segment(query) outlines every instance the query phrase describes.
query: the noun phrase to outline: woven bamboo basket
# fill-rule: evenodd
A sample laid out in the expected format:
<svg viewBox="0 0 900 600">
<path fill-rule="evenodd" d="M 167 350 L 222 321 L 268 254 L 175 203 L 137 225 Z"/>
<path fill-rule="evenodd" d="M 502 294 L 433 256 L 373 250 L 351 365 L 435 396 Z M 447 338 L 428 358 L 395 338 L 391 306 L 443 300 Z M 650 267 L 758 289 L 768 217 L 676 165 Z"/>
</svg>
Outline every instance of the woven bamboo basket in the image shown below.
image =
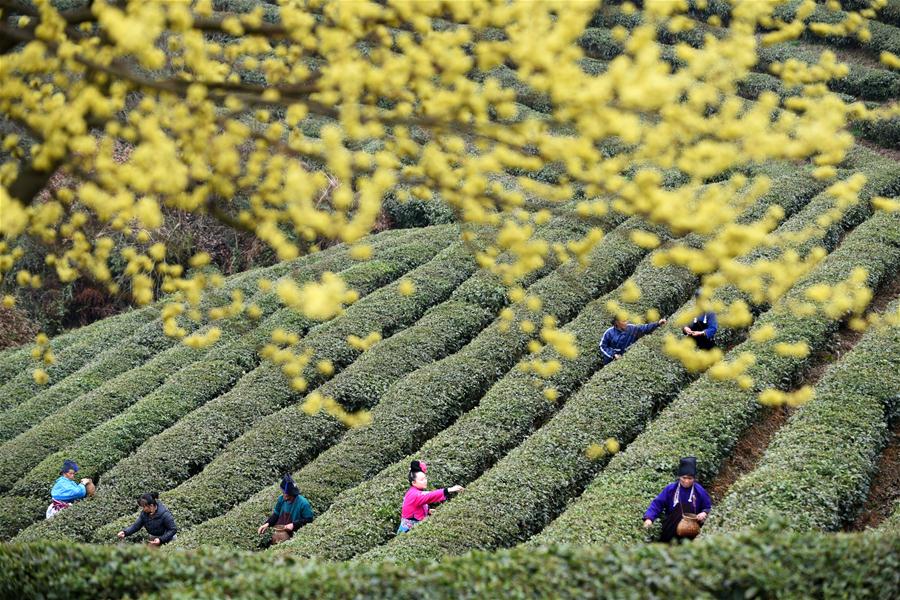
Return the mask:
<svg viewBox="0 0 900 600">
<path fill-rule="evenodd" d="M 679 537 L 693 539 L 700 533 L 700 524 L 697 518 L 697 515 L 692 513 L 684 513 L 676 528 L 676 533 Z"/>
<path fill-rule="evenodd" d="M 274 525 L 273 528 L 272 537 L 272 541 L 273 545 L 281 543 L 288 540 L 290 537 L 290 533 L 286 530 L 284 525 Z"/>
</svg>

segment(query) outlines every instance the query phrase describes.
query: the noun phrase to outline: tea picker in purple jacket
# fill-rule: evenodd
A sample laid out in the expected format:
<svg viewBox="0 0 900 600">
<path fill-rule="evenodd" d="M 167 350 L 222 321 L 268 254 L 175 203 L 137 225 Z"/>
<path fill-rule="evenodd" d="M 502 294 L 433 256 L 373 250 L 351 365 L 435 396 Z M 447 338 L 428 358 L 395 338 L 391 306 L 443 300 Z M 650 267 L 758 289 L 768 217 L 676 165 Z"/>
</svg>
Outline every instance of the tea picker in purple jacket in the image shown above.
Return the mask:
<svg viewBox="0 0 900 600">
<path fill-rule="evenodd" d="M 644 516 L 644 527 L 649 528 L 658 517 L 665 515 L 660 541 L 666 542 L 678 537 L 676 533 L 677 526 L 685 513 L 695 514 L 697 521 L 701 524 L 705 521 L 711 508 L 711 501 L 707 492 L 696 480 L 696 457 L 686 457 L 681 459 L 678 472 L 679 479 L 665 487 L 651 503 Z"/>
</svg>

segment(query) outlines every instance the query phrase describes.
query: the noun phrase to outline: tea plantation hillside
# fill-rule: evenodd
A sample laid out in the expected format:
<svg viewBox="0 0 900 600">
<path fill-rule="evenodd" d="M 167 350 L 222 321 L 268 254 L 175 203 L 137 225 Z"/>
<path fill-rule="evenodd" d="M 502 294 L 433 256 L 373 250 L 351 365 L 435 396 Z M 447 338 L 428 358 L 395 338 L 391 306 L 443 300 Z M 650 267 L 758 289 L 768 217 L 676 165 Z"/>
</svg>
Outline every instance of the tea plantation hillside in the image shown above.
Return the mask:
<svg viewBox="0 0 900 600">
<path fill-rule="evenodd" d="M 540 303 L 511 303 L 502 281 L 480 268 L 460 226 L 438 201 L 422 225 L 370 235 L 371 259 L 355 260 L 345 245 L 230 277 L 205 303 L 221 305 L 238 289 L 262 309 L 258 320 L 242 315 L 221 321 L 222 338 L 209 348 L 191 348 L 163 335 L 160 303 L 109 318 L 51 339 L 50 384 L 36 385 L 29 346 L 0 354 L 0 597 L 326 597 L 754 597 L 894 597 L 900 586 L 900 426 L 900 324 L 880 325 L 859 333 L 842 320 L 790 310 L 815 286 L 852 278 L 874 290 L 869 310 L 882 316 L 900 312 L 900 213 L 873 209 L 873 197 L 900 198 L 900 118 L 853 124 L 858 143 L 838 167 L 838 176 L 866 175 L 860 201 L 810 240 L 764 246 L 742 260 L 824 251 L 823 258 L 774 304 L 755 304 L 734 286 L 717 290 L 716 300 L 746 300 L 755 319 L 750 328 L 721 327 L 716 338 L 728 361 L 753 352 L 751 390 L 688 370 L 665 351 L 665 334 L 678 332 L 677 317 L 692 310 L 699 278 L 687 268 L 655 266 L 654 257 L 672 244 L 671 233 L 613 211 L 599 217 L 579 218 L 573 204 L 557 205 L 538 235 L 565 245 L 599 225 L 607 233 L 587 254 L 587 266 L 552 259 L 520 283 Z M 877 62 L 881 52 L 900 54 L 900 0 L 887 0 L 865 45 L 840 38 L 805 38 L 762 48 L 759 69 L 740 92 L 751 103 L 765 90 L 787 93 L 767 65 L 792 58 L 812 64 L 828 49 L 850 65 L 848 76 L 828 84 L 835 92 L 874 105 L 900 99 L 900 75 Z M 740 207 L 742 223 L 758 219 L 773 205 L 784 209 L 772 239 L 787 240 L 821 222 L 837 203 L 807 163 L 767 163 L 746 172 L 771 177 L 771 190 Z M 696 542 L 670 546 L 653 543 L 660 530 L 641 527 L 642 512 L 662 487 L 674 480 L 680 456 L 697 456 L 700 481 L 713 491 L 713 512 Z M 360 297 L 330 321 L 313 321 L 286 307 L 258 280 L 306 282 L 338 272 Z M 116 533 L 136 518 L 135 497 L 156 491 L 179 524 L 177 539 L 156 552 L 117 542 Z M 395 534 L 412 459 L 426 460 L 430 487 L 467 487 L 411 532 Z M 636 27 L 642 18 L 612 3 L 598 11 L 580 41 L 585 71 L 601 73 L 622 50 L 612 29 Z M 277 547 L 257 531 L 278 497 L 277 481 L 288 472 L 311 504 L 316 519 Z M 671 320 L 604 367 L 598 345 L 611 317 L 610 300 L 639 315 L 654 309 Z M 79 463 L 79 475 L 99 480 L 96 494 L 45 520 L 50 488 L 66 458 Z M 296 336 L 295 352 L 311 351 L 316 360 L 303 372 L 287 374 L 260 353 L 275 332 Z M 517 323 L 548 319 L 577 338 L 578 356 L 562 356 Z M 710 0 L 693 30 L 664 36 L 676 67 L 675 43 L 701 44 L 712 14 L 727 20 L 727 3 Z M 521 114 L 548 113 L 549 99 L 519 83 L 503 66 L 490 73 L 515 90 Z M 369 410 L 372 422 L 353 429 L 328 412 L 303 410 L 320 395 L 333 398 L 347 411 Z M 814 400 L 795 408 L 766 408 L 757 398 L 766 387 L 791 392 L 814 388 Z M 640 247 L 630 236 L 635 229 L 654 230 L 664 243 L 656 251 Z M 536 359 L 561 364 L 545 381 L 521 367 Z M 257 2 L 214 1 L 216 11 L 244 12 Z M 612 439 L 621 448 L 588 459 L 588 447 Z M 777 344 L 805 342 L 809 354 L 786 357 Z M 514 172 L 540 181 L 555 182 L 559 172 Z M 323 123 L 309 118 L 306 133 L 315 136 Z M 213 324 L 185 322 L 184 326 L 206 332 Z M 278 8 L 265 2 L 265 19 L 275 19 Z M 377 332 L 371 345 L 347 342 Z M 626 293 L 633 280 L 642 292 L 637 300 Z M 862 514 L 873 527 L 856 532 Z M 759 333 L 774 326 L 775 340 Z M 532 196 L 534 207 L 552 204 Z"/>
</svg>

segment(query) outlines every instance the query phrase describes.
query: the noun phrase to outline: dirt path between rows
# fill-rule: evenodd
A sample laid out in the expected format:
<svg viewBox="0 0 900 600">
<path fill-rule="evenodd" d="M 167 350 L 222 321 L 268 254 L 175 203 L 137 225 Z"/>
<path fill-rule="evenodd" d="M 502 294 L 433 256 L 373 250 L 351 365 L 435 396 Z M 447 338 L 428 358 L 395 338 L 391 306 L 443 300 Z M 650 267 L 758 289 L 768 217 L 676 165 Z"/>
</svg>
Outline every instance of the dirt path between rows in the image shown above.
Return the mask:
<svg viewBox="0 0 900 600">
<path fill-rule="evenodd" d="M 793 409 L 786 407 L 764 408 L 763 416 L 746 431 L 720 469 L 718 474 L 706 487 L 714 503 L 721 501 L 735 482 L 743 475 L 755 469 L 778 430 L 785 424 Z M 864 510 L 858 519 L 861 528 L 872 526 L 870 522 L 879 522 L 891 512 L 894 500 L 900 497 L 900 419 L 893 427 L 893 436 L 879 463 L 878 472 Z M 854 331 L 843 325 L 827 348 L 815 354 L 812 359 L 812 363 L 798 387 L 817 384 L 830 365 L 838 361 L 858 343 L 862 336 L 861 332 Z M 882 312 L 892 300 L 900 296 L 900 274 L 877 291 L 868 311 Z"/>
</svg>

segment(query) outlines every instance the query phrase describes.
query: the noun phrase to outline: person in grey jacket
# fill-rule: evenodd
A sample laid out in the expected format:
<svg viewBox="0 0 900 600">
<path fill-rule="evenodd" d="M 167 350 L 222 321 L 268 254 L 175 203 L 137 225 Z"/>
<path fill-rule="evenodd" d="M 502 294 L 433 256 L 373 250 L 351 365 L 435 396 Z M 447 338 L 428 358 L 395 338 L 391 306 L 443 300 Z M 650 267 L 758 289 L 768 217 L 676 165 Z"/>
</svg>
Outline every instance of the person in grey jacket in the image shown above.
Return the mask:
<svg viewBox="0 0 900 600">
<path fill-rule="evenodd" d="M 159 546 L 167 543 L 175 537 L 177 530 L 174 518 L 171 513 L 158 499 L 158 493 L 143 494 L 138 500 L 138 504 L 141 508 L 141 512 L 134 524 L 123 530 L 118 532 L 117 537 L 122 539 L 137 532 L 144 527 L 152 538 L 148 544 L 152 546 Z"/>
</svg>

